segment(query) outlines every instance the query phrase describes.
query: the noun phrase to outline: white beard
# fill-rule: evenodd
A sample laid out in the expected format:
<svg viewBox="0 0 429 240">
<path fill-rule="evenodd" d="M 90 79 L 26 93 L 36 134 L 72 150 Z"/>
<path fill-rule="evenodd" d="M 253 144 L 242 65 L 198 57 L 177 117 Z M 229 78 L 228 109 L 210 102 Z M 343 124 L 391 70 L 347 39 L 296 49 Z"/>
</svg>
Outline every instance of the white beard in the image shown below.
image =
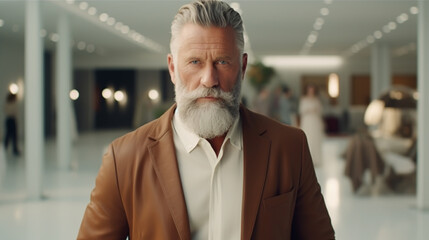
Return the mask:
<svg viewBox="0 0 429 240">
<path fill-rule="evenodd" d="M 194 90 L 188 91 L 176 71 L 175 75 L 177 80 L 175 86 L 176 101 L 179 114 L 181 119 L 187 128 L 202 138 L 209 139 L 222 135 L 228 131 L 239 114 L 240 95 L 241 87 L 241 74 L 237 75 L 236 83 L 231 92 L 224 92 L 219 87 L 207 88 L 201 86 Z M 202 102 L 203 103 L 197 102 L 198 98 L 206 97 L 211 96 L 220 99 L 216 101 Z"/>
</svg>

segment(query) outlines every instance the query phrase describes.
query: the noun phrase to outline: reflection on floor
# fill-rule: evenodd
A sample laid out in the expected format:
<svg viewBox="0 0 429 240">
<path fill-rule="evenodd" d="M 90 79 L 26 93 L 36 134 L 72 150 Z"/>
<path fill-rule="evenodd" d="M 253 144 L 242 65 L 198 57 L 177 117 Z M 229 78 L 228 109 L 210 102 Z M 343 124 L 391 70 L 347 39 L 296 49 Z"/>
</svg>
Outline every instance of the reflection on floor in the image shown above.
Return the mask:
<svg viewBox="0 0 429 240">
<path fill-rule="evenodd" d="M 7 171 L 0 178 L 0 239 L 11 240 L 42 240 L 75 239 L 85 207 L 89 200 L 89 194 L 94 185 L 96 175 L 98 171 L 103 151 L 110 141 L 127 131 L 116 131 L 96 132 L 88 134 L 82 134 L 74 145 L 72 157 L 72 171 L 57 171 L 55 141 L 46 142 L 45 154 L 46 158 L 43 177 L 44 199 L 39 201 L 29 201 L 25 199 L 25 163 L 23 157 L 15 157 L 7 152 L 6 159 Z M 350 182 L 343 174 L 344 170 L 344 161 L 339 157 L 346 146 L 348 138 L 328 138 L 324 143 L 324 162 L 316 170 L 335 230 L 337 239 L 354 240 L 424 240 L 429 236 L 429 212 L 421 212 L 415 208 L 416 196 L 356 196 L 352 194 Z"/>
</svg>

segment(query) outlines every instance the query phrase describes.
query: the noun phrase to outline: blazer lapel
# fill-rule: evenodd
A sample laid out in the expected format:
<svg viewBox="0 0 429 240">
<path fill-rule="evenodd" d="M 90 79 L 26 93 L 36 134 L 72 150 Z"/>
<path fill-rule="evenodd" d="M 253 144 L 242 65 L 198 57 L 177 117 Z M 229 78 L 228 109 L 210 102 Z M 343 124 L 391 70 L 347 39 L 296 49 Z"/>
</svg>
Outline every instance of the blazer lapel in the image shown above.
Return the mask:
<svg viewBox="0 0 429 240">
<path fill-rule="evenodd" d="M 186 240 L 190 239 L 190 229 L 186 205 L 183 192 L 176 158 L 175 154 L 175 150 L 171 125 L 171 120 L 174 113 L 175 105 L 163 115 L 159 120 L 159 125 L 154 130 L 150 137 L 155 142 L 148 147 L 155 171 L 157 175 L 163 192 L 166 198 L 166 201 L 181 240 Z"/>
<path fill-rule="evenodd" d="M 251 113 L 242 107 L 241 109 L 241 113 L 243 127 L 244 173 L 242 218 L 241 239 L 246 240 L 251 239 L 251 237 L 259 208 L 267 172 L 267 168 L 270 150 L 271 142 L 264 134 L 267 129 L 260 128 L 256 123 L 252 121 Z"/>
</svg>

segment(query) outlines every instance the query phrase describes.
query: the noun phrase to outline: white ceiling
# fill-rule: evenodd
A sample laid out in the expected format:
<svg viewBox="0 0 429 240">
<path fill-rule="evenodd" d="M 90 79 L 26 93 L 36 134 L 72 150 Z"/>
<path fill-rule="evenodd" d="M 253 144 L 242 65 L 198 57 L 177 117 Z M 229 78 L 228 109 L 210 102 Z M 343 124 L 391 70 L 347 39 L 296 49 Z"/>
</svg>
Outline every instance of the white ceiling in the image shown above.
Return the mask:
<svg viewBox="0 0 429 240">
<path fill-rule="evenodd" d="M 416 43 L 417 35 L 417 15 L 410 14 L 410 7 L 417 6 L 417 0 L 334 0 L 328 5 L 325 0 L 258 0 L 236 0 L 239 4 L 254 55 L 259 58 L 268 55 L 300 55 L 310 33 L 314 30 L 313 25 L 318 17 L 322 17 L 324 21 L 316 42 L 309 50 L 307 54 L 314 55 L 344 55 L 360 41 L 364 43 L 368 36 L 379 30 L 383 33 L 383 37 L 375 42 L 381 42 L 389 44 L 393 52 Z M 125 35 L 104 23 L 98 21 L 98 15 L 104 13 L 127 25 L 132 29 L 161 46 L 163 50 L 159 53 L 165 55 L 168 50 L 171 20 L 179 7 L 189 1 L 157 0 L 107 0 L 87 1 L 89 5 L 97 8 L 97 16 L 89 16 L 86 11 L 80 10 L 78 6 L 81 1 L 75 1 L 73 5 L 61 0 L 54 1 L 42 1 L 41 7 L 43 26 L 49 33 L 44 45 L 51 49 L 55 44 L 49 40 L 49 34 L 55 33 L 59 14 L 69 13 L 71 17 L 73 39 L 77 42 L 82 41 L 95 45 L 97 51 L 93 53 L 107 57 L 117 54 L 138 53 L 144 54 L 152 52 Z M 25 1 L 15 0 L 0 0 L 0 19 L 4 20 L 4 24 L 0 29 L 0 45 L 2 39 L 23 42 L 25 17 Z M 369 47 L 363 45 L 358 53 L 350 56 L 369 57 Z M 383 26 L 394 21 L 397 25 L 396 29 L 387 34 L 383 32 Z M 401 13 L 405 13 L 409 16 L 407 21 L 401 24 L 397 24 L 397 18 Z M 319 10 L 325 7 L 329 9 L 329 15 L 323 17 Z M 415 50 L 403 54 L 402 58 L 407 57 L 415 57 Z M 84 51 L 78 51 L 75 46 L 76 54 L 81 55 L 90 54 Z"/>
</svg>

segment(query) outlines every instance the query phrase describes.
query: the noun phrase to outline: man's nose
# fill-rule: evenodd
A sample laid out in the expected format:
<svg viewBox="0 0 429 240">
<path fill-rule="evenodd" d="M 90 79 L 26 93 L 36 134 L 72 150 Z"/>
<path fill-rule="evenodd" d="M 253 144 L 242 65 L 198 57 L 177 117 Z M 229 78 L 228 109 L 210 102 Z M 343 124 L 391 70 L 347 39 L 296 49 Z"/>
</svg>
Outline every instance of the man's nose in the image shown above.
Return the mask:
<svg viewBox="0 0 429 240">
<path fill-rule="evenodd" d="M 201 82 L 202 85 L 207 88 L 211 88 L 219 85 L 219 79 L 216 67 L 212 65 L 210 65 L 205 67 L 202 77 Z"/>
</svg>

